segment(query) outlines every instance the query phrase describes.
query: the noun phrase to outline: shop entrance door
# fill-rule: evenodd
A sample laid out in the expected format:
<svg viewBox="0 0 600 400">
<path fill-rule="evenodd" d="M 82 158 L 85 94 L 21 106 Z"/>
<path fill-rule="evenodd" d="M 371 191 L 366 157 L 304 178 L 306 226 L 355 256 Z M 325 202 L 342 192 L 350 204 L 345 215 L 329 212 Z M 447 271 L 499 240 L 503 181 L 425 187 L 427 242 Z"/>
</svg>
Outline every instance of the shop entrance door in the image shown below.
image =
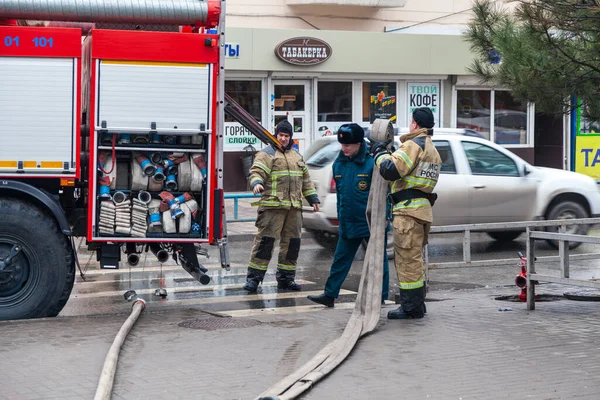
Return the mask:
<svg viewBox="0 0 600 400">
<path fill-rule="evenodd" d="M 272 132 L 275 133 L 275 126 L 282 120 L 288 119 L 294 130 L 293 139 L 297 149 L 301 154 L 305 152 L 311 141 L 310 128 L 312 122 L 310 118 L 311 112 L 310 81 L 278 81 L 273 81 L 273 85 L 271 93 L 271 108 L 274 117 L 273 122 Z"/>
</svg>

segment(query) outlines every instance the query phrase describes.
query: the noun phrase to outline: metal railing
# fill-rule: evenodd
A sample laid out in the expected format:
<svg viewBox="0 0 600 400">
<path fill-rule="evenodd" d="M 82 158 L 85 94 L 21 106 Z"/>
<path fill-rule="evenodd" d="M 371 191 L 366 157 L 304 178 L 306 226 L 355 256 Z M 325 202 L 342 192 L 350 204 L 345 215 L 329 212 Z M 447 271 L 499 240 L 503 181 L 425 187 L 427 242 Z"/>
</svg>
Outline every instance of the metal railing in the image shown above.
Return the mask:
<svg viewBox="0 0 600 400">
<path fill-rule="evenodd" d="M 233 199 L 234 204 L 233 207 L 233 218 L 227 218 L 226 222 L 251 222 L 256 221 L 256 217 L 243 218 L 239 218 L 239 198 L 259 198 L 261 195 L 255 195 L 251 192 L 247 193 L 241 192 L 243 193 L 224 193 L 224 199 Z"/>
<path fill-rule="evenodd" d="M 565 232 L 568 225 L 589 225 L 600 224 L 600 218 L 587 218 L 583 219 L 551 220 L 480 224 L 472 224 L 441 226 L 433 226 L 430 231 L 431 234 L 442 233 L 456 233 L 463 232 L 463 261 L 447 262 L 429 263 L 429 259 L 428 246 L 425 246 L 424 255 L 426 267 L 426 272 L 430 269 L 444 269 L 462 267 L 488 267 L 514 264 L 517 258 L 503 259 L 479 260 L 473 261 L 471 257 L 471 232 L 485 232 L 497 230 L 523 230 L 523 232 L 534 232 L 533 228 L 556 227 L 561 231 Z M 581 260 L 592 259 L 600 257 L 600 253 L 585 253 L 571 255 L 571 260 Z M 549 256 L 539 257 L 537 261 L 553 262 L 560 261 L 563 254 L 562 252 L 557 256 Z M 575 235 L 585 238 L 589 236 Z M 550 234 L 550 232 L 542 232 L 545 234 Z M 536 234 L 541 232 L 535 231 Z"/>
<path fill-rule="evenodd" d="M 569 277 L 570 273 L 570 266 L 569 261 L 575 257 L 569 255 L 569 242 L 574 242 L 600 244 L 600 237 L 566 233 L 566 225 L 560 225 L 559 232 L 551 232 L 537 231 L 531 230 L 528 226 L 526 231 L 527 237 L 527 310 L 535 310 L 535 285 L 532 285 L 532 281 L 538 282 L 542 281 L 580 287 L 585 287 L 600 288 L 600 281 L 573 279 Z M 546 275 L 535 273 L 535 263 L 540 260 L 535 257 L 535 240 L 551 240 L 558 241 L 559 245 L 559 257 L 561 276 Z M 588 221 L 595 221 L 599 218 L 594 219 L 589 219 L 569 220 L 572 225 L 577 225 L 588 224 Z"/>
</svg>

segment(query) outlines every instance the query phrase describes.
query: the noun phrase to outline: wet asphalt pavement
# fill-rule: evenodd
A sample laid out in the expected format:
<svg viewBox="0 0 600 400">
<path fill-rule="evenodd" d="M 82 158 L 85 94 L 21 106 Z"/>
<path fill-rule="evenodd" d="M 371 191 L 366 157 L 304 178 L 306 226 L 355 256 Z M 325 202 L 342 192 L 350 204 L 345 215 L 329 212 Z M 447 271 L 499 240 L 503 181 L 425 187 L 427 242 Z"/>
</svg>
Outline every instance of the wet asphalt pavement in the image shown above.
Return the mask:
<svg viewBox="0 0 600 400">
<path fill-rule="evenodd" d="M 122 297 L 126 291 L 132 289 L 147 302 L 150 309 L 159 310 L 186 307 L 193 307 L 209 313 L 217 313 L 234 316 L 250 316 L 262 312 L 290 313 L 310 311 L 319 307 L 305 298 L 310 294 L 320 294 L 326 281 L 334 249 L 324 248 L 309 237 L 304 239 L 298 264 L 297 281 L 303 285 L 303 292 L 279 291 L 276 286 L 275 275 L 276 253 L 264 281 L 257 294 L 249 294 L 241 288 L 245 282 L 247 262 L 252 241 L 230 241 L 231 270 L 227 271 L 220 267 L 218 248 L 209 246 L 209 259 L 199 259 L 209 270 L 210 284 L 203 285 L 196 281 L 180 267 L 173 262 L 160 265 L 151 253 L 146 256 L 142 255 L 139 267 L 128 268 L 122 260 L 120 270 L 100 270 L 94 254 L 82 248 L 79 252 L 80 264 L 85 273 L 85 281 L 78 275 L 72 296 L 60 316 L 84 316 L 129 313 L 131 305 Z M 486 267 L 466 267 L 443 269 L 431 269 L 429 273 L 430 297 L 434 299 L 436 290 L 459 290 L 485 287 L 512 288 L 518 293 L 514 280 L 519 271 L 517 251 L 525 253 L 526 243 L 522 237 L 512 242 L 501 244 L 492 240 L 484 234 L 474 233 L 472 237 L 471 255 L 473 260 L 492 259 L 512 259 L 511 264 Z M 431 263 L 461 261 L 463 257 L 462 236 L 454 234 L 438 234 L 431 237 L 429 251 Z M 344 304 L 350 307 L 355 298 L 358 287 L 364 254 L 360 249 L 351 271 L 343 286 L 337 306 Z M 593 279 L 600 275 L 600 262 L 593 260 L 572 262 L 572 278 Z M 559 255 L 557 251 L 544 242 L 538 242 L 535 256 Z M 598 246 L 584 244 L 577 249 L 572 250 L 572 254 L 600 252 Z M 392 266 L 389 299 L 393 301 L 397 285 L 396 275 Z M 537 265 L 539 273 L 559 269 L 558 263 L 544 263 Z M 156 296 L 155 290 L 162 287 L 168 292 L 166 297 Z"/>
</svg>

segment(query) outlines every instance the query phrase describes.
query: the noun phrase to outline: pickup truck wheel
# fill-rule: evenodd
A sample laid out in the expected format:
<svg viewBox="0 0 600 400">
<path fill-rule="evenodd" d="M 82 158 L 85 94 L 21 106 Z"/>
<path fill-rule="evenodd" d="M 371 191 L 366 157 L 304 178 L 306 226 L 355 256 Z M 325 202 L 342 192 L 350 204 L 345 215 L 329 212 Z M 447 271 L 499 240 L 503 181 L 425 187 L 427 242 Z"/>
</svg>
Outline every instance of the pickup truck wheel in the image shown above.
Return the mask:
<svg viewBox="0 0 600 400">
<path fill-rule="evenodd" d="M 73 251 L 69 240 L 60 230 L 54 219 L 37 207 L 23 200 L 11 198 L 1 198 L 0 206 L 0 320 L 47 317 L 57 316 L 66 303 L 73 287 L 75 269 Z"/>
<path fill-rule="evenodd" d="M 523 232 L 521 231 L 494 231 L 490 232 L 486 232 L 491 238 L 495 240 L 503 243 L 512 241 L 520 236 Z"/>
<path fill-rule="evenodd" d="M 324 248 L 333 250 L 334 252 L 337 245 L 338 235 L 327 232 L 315 230 L 310 230 L 310 232 L 315 239 L 316 242 Z"/>
<path fill-rule="evenodd" d="M 572 201 L 564 201 L 553 206 L 549 211 L 547 215 L 547 220 L 573 219 L 588 218 L 589 215 L 585 208 L 579 203 Z M 589 225 L 572 225 L 567 228 L 566 233 L 572 234 L 587 235 L 589 229 Z M 572 249 L 579 247 L 582 242 L 569 242 L 569 248 Z M 558 241 L 550 240 L 546 241 L 554 248 L 558 249 Z M 545 231 L 552 232 L 558 232 L 558 227 L 547 227 Z"/>
</svg>

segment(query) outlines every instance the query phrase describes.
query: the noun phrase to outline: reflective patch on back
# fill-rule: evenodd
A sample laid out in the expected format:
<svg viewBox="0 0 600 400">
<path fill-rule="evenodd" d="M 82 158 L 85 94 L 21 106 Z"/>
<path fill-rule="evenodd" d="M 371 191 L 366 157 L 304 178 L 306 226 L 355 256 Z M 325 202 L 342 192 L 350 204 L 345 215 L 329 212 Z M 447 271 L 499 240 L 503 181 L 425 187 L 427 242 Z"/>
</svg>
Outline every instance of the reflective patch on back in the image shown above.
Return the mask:
<svg viewBox="0 0 600 400">
<path fill-rule="evenodd" d="M 439 174 L 441 168 L 441 164 L 434 163 L 421 161 L 417 166 L 411 175 L 419 177 L 431 179 L 438 180 Z"/>
</svg>

